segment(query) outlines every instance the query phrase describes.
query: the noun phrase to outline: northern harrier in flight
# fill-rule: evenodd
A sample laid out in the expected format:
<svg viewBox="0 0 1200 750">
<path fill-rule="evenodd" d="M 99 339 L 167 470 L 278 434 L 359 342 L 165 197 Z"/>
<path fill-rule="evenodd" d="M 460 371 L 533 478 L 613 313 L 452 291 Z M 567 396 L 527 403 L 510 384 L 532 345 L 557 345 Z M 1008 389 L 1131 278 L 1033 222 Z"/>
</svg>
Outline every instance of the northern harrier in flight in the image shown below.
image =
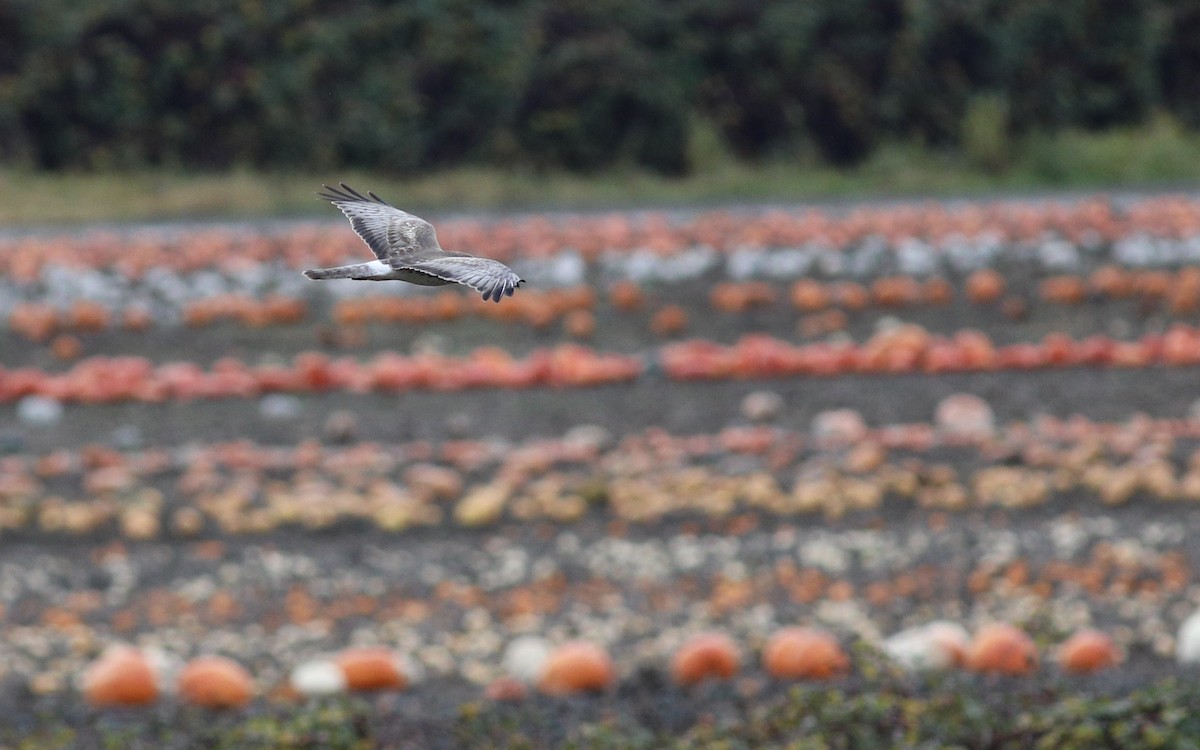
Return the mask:
<svg viewBox="0 0 1200 750">
<path fill-rule="evenodd" d="M 467 286 L 482 294 L 483 299 L 499 302 L 502 296 L 510 296 L 523 281 L 507 266 L 497 261 L 441 248 L 432 225 L 425 220 L 391 206 L 368 190 L 367 198 L 341 182 L 339 189 L 323 185 L 325 191 L 317 196 L 331 202 L 349 219 L 354 230 L 376 255 L 377 260 L 329 268 L 305 270 L 304 275 L 311 279 L 399 280 L 425 286 L 437 286 L 455 283 Z"/>
</svg>

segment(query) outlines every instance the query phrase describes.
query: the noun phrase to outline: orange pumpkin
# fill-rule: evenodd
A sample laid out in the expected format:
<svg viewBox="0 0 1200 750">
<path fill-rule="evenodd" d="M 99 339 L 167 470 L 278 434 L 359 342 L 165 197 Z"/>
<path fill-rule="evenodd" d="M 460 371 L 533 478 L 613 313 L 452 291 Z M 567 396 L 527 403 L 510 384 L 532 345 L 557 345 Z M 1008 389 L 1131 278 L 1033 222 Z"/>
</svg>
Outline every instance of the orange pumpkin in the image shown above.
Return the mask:
<svg viewBox="0 0 1200 750">
<path fill-rule="evenodd" d="M 1063 670 L 1070 673 L 1081 674 L 1091 673 L 1112 667 L 1121 662 L 1121 653 L 1109 635 L 1094 629 L 1085 629 L 1077 632 L 1061 645 L 1058 652 L 1058 661 Z"/>
<path fill-rule="evenodd" d="M 590 311 L 581 309 L 570 312 L 564 319 L 564 328 L 571 337 L 577 339 L 589 339 L 594 335 L 596 327 L 595 317 Z"/>
<path fill-rule="evenodd" d="M 1106 265 L 1098 268 L 1089 276 L 1088 287 L 1092 292 L 1116 299 L 1123 299 L 1133 294 L 1134 290 L 1133 279 L 1129 271 L 1115 265 Z"/>
<path fill-rule="evenodd" d="M 692 685 L 709 678 L 722 679 L 729 679 L 740 669 L 740 661 L 737 646 L 729 636 L 722 633 L 705 633 L 693 637 L 682 645 L 673 657 L 671 664 L 671 674 L 676 683 L 683 685 Z"/>
<path fill-rule="evenodd" d="M 1037 650 L 1031 638 L 1021 630 L 1009 624 L 1000 623 L 983 627 L 976 633 L 967 655 L 967 667 L 974 671 L 1015 676 L 1030 673 L 1037 669 L 1039 662 Z"/>
<path fill-rule="evenodd" d="M 538 682 L 538 689 L 549 695 L 563 695 L 588 691 L 601 691 L 609 687 L 615 680 L 615 671 L 611 659 L 605 650 L 594 644 L 581 641 L 567 642 L 552 651 L 545 664 Z"/>
<path fill-rule="evenodd" d="M 921 292 L 921 296 L 926 304 L 941 305 L 948 304 L 953 301 L 954 293 L 953 286 L 945 278 L 939 277 L 934 277 L 929 279 L 922 285 Z"/>
<path fill-rule="evenodd" d="M 790 291 L 790 297 L 792 305 L 801 312 L 814 312 L 822 310 L 830 304 L 830 296 L 826 288 L 818 281 L 811 279 L 800 279 L 793 284 Z"/>
<path fill-rule="evenodd" d="M 611 305 L 618 310 L 624 312 L 632 312 L 641 308 L 645 301 L 645 295 L 637 284 L 628 280 L 622 280 L 615 283 L 609 290 L 609 300 Z"/>
<path fill-rule="evenodd" d="M 860 284 L 853 282 L 839 282 L 831 286 L 830 291 L 836 305 L 848 310 L 857 311 L 866 308 L 870 303 L 871 297 L 867 289 Z"/>
<path fill-rule="evenodd" d="M 177 688 L 180 698 L 189 703 L 211 709 L 242 708 L 251 701 L 255 689 L 253 680 L 245 668 L 228 658 L 217 656 L 197 657 L 185 665 L 178 678 Z"/>
<path fill-rule="evenodd" d="M 879 278 L 871 284 L 871 294 L 876 304 L 885 307 L 899 307 L 911 304 L 920 299 L 922 291 L 919 283 L 911 277 L 897 276 Z"/>
<path fill-rule="evenodd" d="M 847 672 L 850 665 L 849 658 L 832 635 L 822 630 L 804 627 L 789 627 L 776 632 L 767 643 L 763 651 L 763 664 L 768 673 L 776 679 L 829 679 Z"/>
<path fill-rule="evenodd" d="M 986 304 L 998 301 L 1004 294 L 1006 286 L 1003 276 L 998 272 L 992 269 L 982 269 L 972 273 L 966 280 L 966 293 L 971 302 L 978 304 Z"/>
<path fill-rule="evenodd" d="M 651 319 L 650 328 L 654 334 L 664 337 L 676 336 L 681 333 L 688 327 L 688 317 L 686 311 L 677 305 L 667 305 L 656 312 Z"/>
<path fill-rule="evenodd" d="M 82 690 L 88 702 L 96 706 L 135 706 L 148 705 L 156 700 L 158 693 L 157 677 L 148 660 L 142 652 L 130 646 L 115 646 L 107 650 L 86 671 L 82 680 Z"/>
<path fill-rule="evenodd" d="M 351 690 L 363 691 L 386 690 L 404 690 L 408 684 L 408 679 L 401 669 L 397 655 L 390 649 L 383 647 L 359 647 L 346 649 L 338 655 L 336 662 L 345 675 L 347 688 Z"/>
<path fill-rule="evenodd" d="M 1044 279 L 1039 286 L 1039 294 L 1043 300 L 1059 304 L 1070 305 L 1078 304 L 1086 298 L 1087 288 L 1083 280 L 1073 275 L 1060 275 Z"/>
<path fill-rule="evenodd" d="M 78 358 L 82 352 L 82 344 L 79 338 L 71 334 L 58 334 L 51 342 L 51 350 L 55 357 L 62 361 L 69 361 Z"/>
</svg>

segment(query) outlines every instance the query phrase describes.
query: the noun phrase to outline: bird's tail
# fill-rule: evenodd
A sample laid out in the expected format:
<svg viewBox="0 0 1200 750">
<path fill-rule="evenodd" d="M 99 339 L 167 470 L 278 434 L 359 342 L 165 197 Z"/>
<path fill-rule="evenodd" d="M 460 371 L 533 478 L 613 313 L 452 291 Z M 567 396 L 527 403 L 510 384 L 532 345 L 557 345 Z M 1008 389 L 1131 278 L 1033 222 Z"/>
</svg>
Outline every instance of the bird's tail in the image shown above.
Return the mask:
<svg viewBox="0 0 1200 750">
<path fill-rule="evenodd" d="M 338 279 L 369 279 L 376 275 L 370 263 L 358 263 L 349 265 L 327 268 L 310 269 L 303 272 L 306 277 L 313 280 Z"/>
</svg>

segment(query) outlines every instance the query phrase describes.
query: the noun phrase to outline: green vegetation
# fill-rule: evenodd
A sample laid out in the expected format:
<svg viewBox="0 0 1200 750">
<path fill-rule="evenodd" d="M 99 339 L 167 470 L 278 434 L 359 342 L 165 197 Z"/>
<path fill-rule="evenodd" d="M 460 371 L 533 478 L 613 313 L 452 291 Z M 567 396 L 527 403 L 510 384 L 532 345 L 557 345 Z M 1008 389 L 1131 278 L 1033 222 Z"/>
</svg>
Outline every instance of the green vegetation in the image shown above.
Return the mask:
<svg viewBox="0 0 1200 750">
<path fill-rule="evenodd" d="M 414 210 L 585 208 L 907 195 L 945 195 L 997 190 L 1174 186 L 1200 183 L 1200 0 L 1134 0 L 1097 9 L 1089 1 L 919 0 L 689 0 L 661 4 L 622 0 L 558 0 L 370 2 L 354 13 L 324 1 L 178 3 L 173 0 L 0 0 L 0 225 L 109 220 L 327 215 L 312 192 L 321 181 L 352 180 Z"/>
<path fill-rule="evenodd" d="M 1007 138 L 1075 129 L 1092 132 L 1144 123 L 1157 110 L 1192 129 L 1200 126 L 1200 0 L 1132 0 L 1102 5 L 1086 0 L 783 0 L 644 2 L 639 0 L 367 1 L 348 14 L 343 3 L 314 0 L 178 2 L 174 0 L 0 0 L 0 164 L 28 169 L 304 170 L 319 172 L 348 167 L 403 179 L 415 170 L 476 168 L 603 172 L 637 169 L 671 177 L 706 171 L 701 158 L 713 143 L 745 160 L 792 163 L 799 155 L 816 154 L 824 164 L 881 166 L 871 159 L 895 142 L 967 155 L 968 163 L 996 170 Z"/>
<path fill-rule="evenodd" d="M 677 747 L 681 748 L 797 748 L 802 749 L 904 747 L 987 747 L 996 750 L 1036 748 L 1043 750 L 1072 750 L 1097 747 L 1187 747 L 1200 741 L 1200 724 L 1182 690 L 1173 685 L 1165 685 L 1122 698 L 1081 696 L 1068 693 L 1004 695 L 1004 689 L 990 700 L 984 695 L 947 690 L 921 699 L 893 690 L 852 694 L 834 690 L 796 689 L 783 704 L 762 710 L 752 719 L 729 728 L 692 730 Z"/>
<path fill-rule="evenodd" d="M 1158 115 L 1147 124 L 1094 133 L 1072 130 L 999 141 L 995 131 L 981 124 L 970 138 L 972 146 L 965 154 L 899 145 L 883 146 L 861 165 L 837 169 L 810 155 L 752 163 L 734 157 L 706 138 L 707 148 L 698 158 L 704 167 L 685 177 L 669 178 L 629 166 L 586 176 L 559 170 L 545 172 L 489 167 L 455 167 L 410 180 L 377 173 L 333 170 L 323 174 L 235 171 L 224 174 L 167 170 L 91 173 L 58 173 L 0 170 L 0 225 L 196 218 L 330 217 L 327 207 L 313 197 L 319 183 L 342 180 L 377 193 L 412 211 L 444 211 L 561 208 L 592 209 L 883 196 L 951 196 L 999 190 L 1136 187 L 1157 188 L 1200 184 L 1200 134 L 1184 130 L 1167 115 Z M 985 100 L 980 110 L 996 107 L 995 100 Z"/>
<path fill-rule="evenodd" d="M 656 690 L 658 706 L 616 716 L 610 697 L 574 699 L 569 707 L 556 700 L 538 698 L 519 705 L 467 704 L 454 717 L 430 718 L 418 724 L 398 715 L 376 714 L 366 699 L 342 700 L 287 709 L 275 708 L 256 716 L 220 716 L 183 710 L 173 721 L 134 722 L 131 715 L 112 722 L 102 715 L 90 726 L 73 730 L 58 728 L 18 739 L 0 735 L 3 746 L 54 749 L 82 746 L 137 748 L 228 748 L 365 750 L 369 748 L 416 745 L 504 748 L 567 747 L 582 750 L 667 748 L 673 750 L 739 750 L 753 748 L 848 749 L 891 747 L 1080 750 L 1097 747 L 1182 748 L 1200 744 L 1200 718 L 1196 712 L 1197 688 L 1167 681 L 1120 696 L 1089 695 L 1059 684 L 1023 685 L 1011 680 L 969 681 L 958 678 L 922 688 L 889 678 L 856 687 L 798 686 L 781 697 L 760 700 L 734 718 L 704 719 L 703 697 Z M 682 716 L 682 711 L 694 717 L 681 733 L 656 724 L 655 714 Z"/>
<path fill-rule="evenodd" d="M 84 726 L 51 726 L 22 737 L 0 728 L 0 748 L 19 750 L 68 750 L 81 747 L 120 750 L 189 750 L 194 747 L 215 750 L 366 750 L 380 746 L 372 739 L 367 701 L 343 699 L 326 701 L 289 709 L 275 708 L 258 715 L 217 714 L 207 710 L 182 708 L 169 720 L 149 712 L 131 711 L 92 714 Z"/>
</svg>

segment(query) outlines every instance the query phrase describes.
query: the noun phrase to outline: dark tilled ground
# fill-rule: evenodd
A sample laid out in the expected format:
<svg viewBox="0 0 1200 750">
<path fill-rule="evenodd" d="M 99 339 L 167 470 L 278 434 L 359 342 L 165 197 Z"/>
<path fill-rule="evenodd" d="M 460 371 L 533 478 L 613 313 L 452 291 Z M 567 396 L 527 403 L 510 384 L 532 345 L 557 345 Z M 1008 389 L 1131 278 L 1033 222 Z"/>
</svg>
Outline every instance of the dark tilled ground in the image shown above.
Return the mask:
<svg viewBox="0 0 1200 750">
<path fill-rule="evenodd" d="M 257 400 L 223 399 L 148 405 L 134 403 L 91 406 L 67 405 L 62 421 L 53 427 L 18 428 L 15 404 L 0 405 L 0 434 L 9 449 L 35 452 L 112 441 L 114 429 L 134 424 L 146 445 L 175 446 L 190 442 L 250 439 L 266 444 L 293 444 L 304 439 L 321 439 L 321 427 L 333 411 L 347 410 L 356 414 L 359 439 L 382 441 L 438 440 L 468 436 L 516 439 L 559 436 L 578 424 L 599 424 L 618 437 L 656 426 L 677 434 L 710 433 L 743 421 L 739 411 L 741 400 L 750 392 L 769 389 L 785 397 L 786 407 L 775 424 L 788 429 L 806 431 L 817 413 L 834 408 L 857 408 L 870 426 L 931 421 L 938 401 L 954 393 L 972 393 L 989 401 L 1000 423 L 1046 414 L 1062 417 L 1080 414 L 1097 421 L 1121 421 L 1141 412 L 1155 418 L 1184 418 L 1200 394 L 1200 378 L 1193 369 L 1155 368 L 1140 370 L 1077 368 L 1066 370 L 926 375 L 856 375 L 834 378 L 801 378 L 751 381 L 675 382 L 650 376 L 633 383 L 583 389 L 473 390 L 452 393 L 419 391 L 390 395 L 337 393 L 299 396 L 303 409 L 295 419 L 271 420 L 259 415 Z"/>
<path fill-rule="evenodd" d="M 634 384 L 585 389 L 482 390 L 453 393 L 417 391 L 393 395 L 320 394 L 299 396 L 304 407 L 298 418 L 275 422 L 259 417 L 256 402 L 238 399 L 147 405 L 68 406 L 64 420 L 54 428 L 24 429 L 16 421 L 14 404 L 0 404 L 0 451 L 44 450 L 110 440 L 113 429 L 134 424 L 148 445 L 177 445 L 188 442 L 245 438 L 284 445 L 320 435 L 320 426 L 334 409 L 357 413 L 360 438 L 381 441 L 438 440 L 448 436 L 555 436 L 580 423 L 600 424 L 618 436 L 656 425 L 677 433 L 711 432 L 738 420 L 740 399 L 753 390 L 770 389 L 785 397 L 787 406 L 778 423 L 790 429 L 807 429 L 813 416 L 826 408 L 857 408 L 870 425 L 930 420 L 937 401 L 954 392 L 969 392 L 987 399 L 1001 422 L 1046 413 L 1063 416 L 1079 413 L 1096 420 L 1121 420 L 1140 411 L 1156 417 L 1182 417 L 1200 394 L 1200 381 L 1190 369 L 1088 370 L 937 375 L 863 376 L 707 383 L 670 383 L 654 372 L 653 354 L 664 342 L 648 332 L 649 313 L 664 303 L 679 303 L 688 310 L 692 323 L 685 334 L 729 344 L 746 333 L 766 333 L 784 340 L 802 342 L 796 327 L 800 317 L 786 301 L 786 285 L 778 285 L 780 299 L 769 308 L 738 314 L 719 313 L 709 308 L 707 281 L 653 287 L 651 303 L 641 312 L 622 314 L 602 303 L 596 311 L 597 334 L 586 344 L 600 351 L 644 355 L 652 370 Z M 405 353 L 429 344 L 450 355 L 463 356 L 479 345 L 500 345 L 517 356 L 568 340 L 558 322 L 545 329 L 467 317 L 454 323 L 370 325 L 365 343 L 344 349 L 329 348 L 330 310 L 328 299 L 314 304 L 305 323 L 256 329 L 227 323 L 201 328 L 155 328 L 143 334 L 115 331 L 80 335 L 85 354 L 138 355 L 156 362 L 187 360 L 206 366 L 226 355 L 249 362 L 288 361 L 299 351 L 324 349 L 332 356 L 368 358 L 385 351 Z M 875 308 L 849 314 L 849 332 L 858 342 L 867 339 L 881 317 L 890 316 L 948 335 L 969 327 L 986 331 L 998 344 L 1037 340 L 1056 330 L 1080 338 L 1103 332 L 1123 339 L 1166 328 L 1173 320 L 1154 310 L 1139 310 L 1137 303 L 1095 300 L 1076 307 L 1031 302 L 1029 317 L 1014 322 L 998 314 L 996 306 L 978 306 L 959 300 L 946 307 Z M 34 366 L 57 372 L 70 365 L 55 360 L 47 346 L 28 343 L 8 331 L 0 331 L 0 366 Z M 1027 279 L 1011 292 L 1033 301 L 1035 279 Z"/>
<path fill-rule="evenodd" d="M 269 445 L 321 437 L 323 422 L 337 409 L 355 413 L 359 439 L 383 441 L 440 440 L 465 434 L 520 439 L 559 435 L 577 424 L 600 424 L 619 437 L 657 425 L 675 433 L 710 433 L 742 421 L 738 405 L 748 392 L 767 388 L 783 396 L 787 405 L 777 425 L 805 431 L 820 410 L 857 408 L 870 425 L 929 420 L 942 397 L 964 391 L 987 399 L 1001 422 L 1045 413 L 1118 422 L 1140 412 L 1157 417 L 1183 417 L 1200 394 L 1200 379 L 1193 369 L 1102 370 L 1079 368 L 1059 371 L 815 378 L 678 384 L 651 375 L 632 384 L 573 390 L 413 392 L 393 396 L 338 394 L 300 396 L 301 414 L 292 420 L 269 421 L 258 414 L 257 401 L 237 399 L 155 405 L 68 406 L 59 425 L 38 429 L 19 426 L 13 404 L 0 405 L 0 433 L 5 451 L 39 452 L 112 441 L 114 429 L 135 425 L 144 445 L 167 446 L 248 438 Z M 374 549 L 440 567 L 453 579 L 473 582 L 487 566 L 471 557 L 493 540 L 554 561 L 570 582 L 597 576 L 569 551 L 556 551 L 555 539 L 568 531 L 584 549 L 602 544 L 610 534 L 604 511 L 595 509 L 585 520 L 565 526 L 508 524 L 485 531 L 461 530 L 449 524 L 395 534 L 347 526 L 320 533 L 290 528 L 264 537 L 230 537 L 224 558 L 204 561 L 189 553 L 194 542 L 173 538 L 125 545 L 139 588 L 171 588 L 236 567 L 255 584 L 237 588 L 245 608 L 234 632 L 279 603 L 292 577 L 272 589 L 250 569 L 265 549 L 313 561 L 306 585 L 379 578 L 405 596 L 427 597 L 431 586 L 415 569 L 378 568 L 366 551 Z M 463 706 L 481 701 L 481 689 L 461 679 L 433 677 L 406 694 L 352 701 L 349 717 L 331 724 L 397 747 L 456 747 L 518 727 L 542 746 L 555 746 L 589 721 L 632 721 L 660 735 L 678 733 L 706 716 L 733 722 L 789 688 L 766 681 L 748 649 L 746 679 L 689 693 L 665 684 L 661 663 L 625 671 L 619 688 L 607 695 L 560 700 L 539 697 L 519 706 L 484 706 L 478 719 L 464 719 Z M 1200 509 L 1139 499 L 1114 509 L 1062 497 L 1028 511 L 954 514 L 917 563 L 944 571 L 944 585 L 931 603 L 898 602 L 869 612 L 883 630 L 955 608 L 979 617 L 1005 611 L 1003 602 L 970 600 L 961 576 L 1003 535 L 1034 567 L 1061 558 L 1050 529 L 1065 522 L 1113 528 L 1109 541 L 1137 543 L 1154 553 L 1183 552 L 1194 570 L 1200 554 L 1188 541 L 1200 532 Z M 108 747 L 113 736 L 129 736 L 133 746 L 185 747 L 242 722 L 244 716 L 214 718 L 167 700 L 153 710 L 99 713 L 85 708 L 73 690 L 35 698 L 23 677 L 10 673 L 0 684 L 0 742 L 63 725 L 77 728 L 81 747 Z M 262 351 L 287 357 L 319 344 L 316 322 L 293 328 L 250 330 L 229 326 L 137 336 L 115 333 L 83 338 L 86 353 L 136 353 L 160 361 L 185 357 L 205 364 L 228 353 L 254 360 Z M 887 504 L 880 513 L 855 515 L 842 520 L 765 518 L 740 541 L 738 560 L 753 574 L 798 551 L 814 539 L 862 531 L 893 541 L 927 533 L 930 515 L 909 505 Z M 1035 339 L 1051 329 L 1081 335 L 1120 328 L 1135 311 L 1106 306 L 1043 310 L 1022 327 L 1006 323 L 992 311 L 961 306 L 896 313 L 943 332 L 976 325 L 1000 342 Z M 68 571 L 50 583 L 59 594 L 82 589 L 108 590 L 114 581 L 95 571 L 95 558 L 115 540 L 102 533 L 82 540 L 26 534 L 0 540 L 0 571 Z M 1122 693 L 1164 677 L 1193 678 L 1164 654 L 1139 645 L 1121 670 L 1068 682 L 1049 666 L 1027 682 L 956 676 L 962 689 L 989 695 L 1032 694 L 1051 684 L 1074 690 Z M 364 355 L 391 347 L 404 351 L 429 332 L 446 338 L 453 355 L 499 339 L 518 353 L 560 341 L 560 333 L 470 320 L 463 325 L 414 331 L 373 327 Z M 728 343 L 744 332 L 762 330 L 793 339 L 797 317 L 780 303 L 775 310 L 741 316 L 694 312 L 692 333 Z M 602 316 L 593 346 L 601 350 L 645 352 L 658 344 L 645 333 L 645 314 L 628 318 Z M 721 523 L 696 518 L 672 518 L 629 528 L 628 541 L 647 547 L 679 537 L 688 522 L 722 539 Z M 36 627 L 37 615 L 51 601 L 26 595 L 10 603 L 0 618 L 4 633 Z M 1142 610 L 1123 611 L 1120 600 L 1086 602 L 1099 627 L 1137 627 Z M 2 334 L 3 365 L 55 366 L 44 351 Z M 1166 600 L 1163 626 L 1169 633 L 1200 600 L 1195 586 Z M 643 600 L 636 584 L 609 573 L 626 607 L 636 612 Z M 286 708 L 259 701 L 249 715 L 318 715 L 315 707 Z M 781 600 L 773 603 L 781 620 L 804 620 L 812 608 Z M 455 624 L 450 610 L 420 626 L 426 639 Z M 856 585 L 878 579 L 887 572 L 852 566 L 844 574 Z M 361 622 L 339 623 L 327 641 L 338 648 Z M 699 570 L 690 596 L 702 598 L 716 568 Z M 767 541 L 788 528 L 796 533 L 795 545 L 776 551 Z M 878 313 L 851 319 L 856 339 L 868 333 Z M 858 674 L 836 684 L 848 690 L 865 689 Z M 1096 536 L 1066 558 L 1085 561 Z M 1138 330 L 1162 327 L 1153 317 L 1133 326 Z M 286 673 L 287 657 L 263 662 Z M 111 612 L 101 609 L 95 626 L 113 639 L 100 621 Z M 154 634 L 146 626 L 122 639 Z M 588 611 L 602 621 L 611 613 Z"/>
<path fill-rule="evenodd" d="M 219 732 L 244 731 L 256 716 L 282 719 L 334 710 L 341 713 L 312 732 L 354 732 L 381 745 L 456 748 L 502 738 L 525 737 L 540 748 L 560 745 L 592 721 L 614 721 L 666 739 L 703 721 L 721 724 L 746 720 L 767 704 L 784 700 L 791 685 L 772 682 L 758 665 L 754 648 L 745 647 L 746 670 L 735 682 L 685 690 L 669 683 L 663 661 L 623 668 L 618 687 L 603 695 L 566 698 L 533 697 L 514 706 L 486 702 L 479 686 L 451 676 L 428 679 L 402 694 L 280 706 L 260 701 L 244 714 L 217 716 L 184 707 L 169 698 L 151 709 L 98 712 L 83 706 L 74 692 L 45 697 L 33 697 L 21 680 L 11 677 L 0 683 L 0 739 L 50 733 L 55 726 L 69 726 L 78 732 L 78 746 L 104 748 L 118 736 L 138 747 L 187 748 Z M 222 558 L 201 563 L 191 552 L 195 541 L 173 540 L 127 544 L 128 563 L 137 573 L 139 587 L 172 589 L 228 565 L 250 565 L 267 550 L 314 560 L 317 570 L 304 581 L 313 590 L 332 587 L 332 581 L 379 578 L 378 552 L 442 566 L 453 581 L 479 584 L 480 565 L 471 556 L 497 538 L 539 557 L 553 558 L 572 586 L 595 577 L 556 547 L 557 533 L 575 534 L 585 548 L 607 536 L 607 517 L 595 513 L 567 527 L 528 526 L 512 523 L 485 531 L 442 527 L 397 535 L 343 528 L 322 534 L 280 532 L 259 538 L 232 538 Z M 997 528 L 1010 533 L 1033 568 L 1062 557 L 1054 549 L 1050 525 L 1067 521 L 1085 525 L 1105 517 L 1119 530 L 1109 541 L 1146 540 L 1168 517 L 1187 540 L 1200 532 L 1200 509 L 1171 507 L 1169 517 L 1163 504 L 1135 503 L 1102 512 L 1078 512 L 1062 501 L 1032 511 L 956 513 L 918 563 L 937 569 L 940 580 L 933 600 L 899 601 L 887 608 L 870 608 L 871 618 L 891 626 L 967 597 L 961 576 L 979 557 Z M 1019 700 L 1034 704 L 1049 692 L 1116 695 L 1168 678 L 1193 680 L 1196 672 L 1143 648 L 1134 648 L 1121 669 L 1083 678 L 1063 676 L 1049 661 L 1035 677 L 1022 679 L 955 676 L 945 679 L 905 678 L 900 684 L 918 696 L 945 690 L 966 691 L 987 701 Z M 927 512 L 894 503 L 878 514 L 861 514 L 830 522 L 762 517 L 758 528 L 740 538 L 741 558 L 753 575 L 821 536 L 884 528 L 898 539 L 929 524 Z M 110 539 L 17 541 L 0 546 L 0 571 L 28 567 L 32 558 L 45 570 L 74 570 L 58 581 L 64 591 L 105 585 L 85 570 Z M 293 577 L 269 591 L 251 571 L 244 585 L 232 587 L 245 606 L 244 627 L 278 606 Z M 718 533 L 723 522 L 696 518 L 674 518 L 657 523 L 631 525 L 624 539 L 636 545 L 675 539 L 685 522 Z M 391 588 L 417 599 L 431 592 L 415 567 L 386 571 Z M 1135 625 L 1114 600 L 1090 604 L 1100 628 Z M 807 622 L 817 611 L 816 605 L 776 602 L 784 622 Z M 829 685 L 850 692 L 872 689 L 858 668 L 852 675 Z M 1182 552 L 1195 569 L 1200 557 L 1194 547 L 1177 540 L 1158 545 L 1158 550 Z M 625 592 L 625 602 L 637 602 L 639 582 L 612 576 L 606 581 Z M 853 563 L 846 578 L 859 584 L 884 575 Z M 371 618 L 338 624 L 330 643 L 341 642 Z M 771 540 L 786 528 L 797 534 L 794 550 L 778 550 Z M 432 617 L 431 627 L 456 628 L 454 612 Z M 6 627 L 23 626 L 19 605 L 11 608 Z M 617 643 L 612 652 L 619 662 L 635 643 Z M 691 602 L 703 601 L 710 591 L 692 593 Z M 1089 543 L 1071 558 L 1086 560 Z M 664 626 L 679 618 L 676 614 L 664 613 Z"/>
<path fill-rule="evenodd" d="M 303 323 L 257 328 L 226 322 L 195 328 L 162 326 L 137 334 L 116 330 L 79 334 L 83 355 L 137 355 L 157 363 L 183 359 L 205 366 L 226 355 L 253 363 L 268 360 L 289 360 L 298 351 L 324 349 L 332 354 L 366 358 L 382 351 L 410 352 L 416 347 L 433 346 L 448 355 L 463 356 L 480 346 L 500 346 L 520 358 L 535 349 L 569 341 L 560 319 L 538 328 L 523 322 L 502 322 L 467 315 L 453 322 L 401 323 L 370 323 L 352 338 L 339 335 L 331 318 L 333 306 L 327 298 L 316 297 Z M 1048 333 L 1063 332 L 1078 337 L 1101 333 L 1124 339 L 1163 330 L 1176 321 L 1195 325 L 1198 316 L 1170 316 L 1160 309 L 1129 300 L 1090 300 L 1075 306 L 1037 301 L 1035 285 L 1013 292 L 1027 307 L 1018 320 L 1003 317 L 998 304 L 977 305 L 960 298 L 945 306 L 917 305 L 895 308 L 877 307 L 847 312 L 845 332 L 858 342 L 870 337 L 883 317 L 918 324 L 937 336 L 972 328 L 986 331 L 997 345 L 1038 341 Z M 651 316 L 664 305 L 677 304 L 687 312 L 688 322 L 679 339 L 698 337 L 729 345 L 748 333 L 763 333 L 798 343 L 815 340 L 805 334 L 801 323 L 807 316 L 796 311 L 788 301 L 788 285 L 776 284 L 778 300 L 766 307 L 728 314 L 713 309 L 709 301 L 711 282 L 691 282 L 650 288 L 644 308 L 633 312 L 618 312 L 601 298 L 595 307 L 595 334 L 581 342 L 599 351 L 639 354 L 669 342 L 651 333 Z M 0 363 L 7 367 L 34 366 L 57 372 L 70 366 L 56 359 L 46 344 L 34 344 L 6 330 L 0 330 Z"/>
</svg>

